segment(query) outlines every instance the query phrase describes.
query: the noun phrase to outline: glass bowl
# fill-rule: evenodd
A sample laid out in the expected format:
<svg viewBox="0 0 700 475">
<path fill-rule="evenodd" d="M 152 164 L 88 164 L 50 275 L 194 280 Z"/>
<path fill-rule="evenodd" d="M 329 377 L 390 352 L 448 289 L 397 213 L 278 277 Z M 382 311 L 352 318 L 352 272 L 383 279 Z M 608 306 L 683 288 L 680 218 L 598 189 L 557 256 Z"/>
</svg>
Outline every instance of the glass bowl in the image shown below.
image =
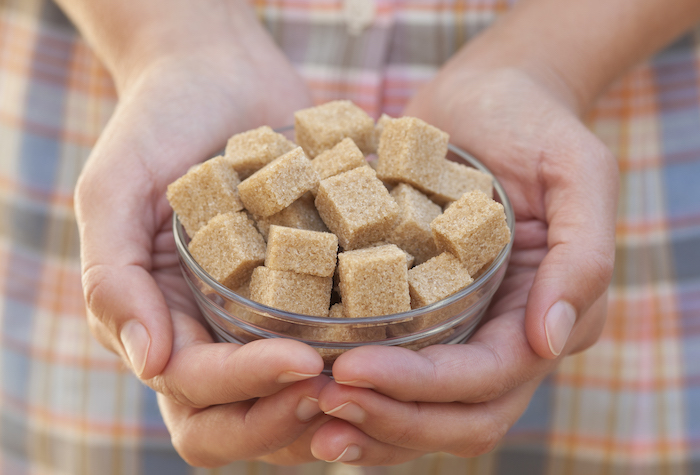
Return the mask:
<svg viewBox="0 0 700 475">
<path fill-rule="evenodd" d="M 317 317 L 292 313 L 262 305 L 234 292 L 216 281 L 194 260 L 187 247 L 190 240 L 175 213 L 173 219 L 173 230 L 182 273 L 193 294 L 201 313 L 219 341 L 244 344 L 254 340 L 266 338 L 291 338 L 305 343 L 316 349 L 324 359 L 327 375 L 336 358 L 344 352 L 361 345 L 381 345 L 398 346 L 416 350 L 432 344 L 457 344 L 465 342 L 477 327 L 505 274 L 512 246 L 514 233 L 514 213 L 510 202 L 498 180 L 493 176 L 494 199 L 503 203 L 512 238 L 491 263 L 483 268 L 474 278 L 474 282 L 460 291 L 434 304 L 402 313 L 367 318 L 337 319 Z M 488 169 L 476 159 L 457 147 L 449 145 L 448 159 L 471 166 L 491 175 Z"/>
</svg>

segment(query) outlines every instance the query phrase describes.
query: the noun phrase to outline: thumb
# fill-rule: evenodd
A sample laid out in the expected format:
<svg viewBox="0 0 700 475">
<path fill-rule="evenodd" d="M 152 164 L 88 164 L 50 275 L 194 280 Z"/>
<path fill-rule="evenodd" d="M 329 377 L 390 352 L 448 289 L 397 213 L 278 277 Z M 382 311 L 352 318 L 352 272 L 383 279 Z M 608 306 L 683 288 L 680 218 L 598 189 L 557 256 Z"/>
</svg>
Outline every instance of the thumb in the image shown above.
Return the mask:
<svg viewBox="0 0 700 475">
<path fill-rule="evenodd" d="M 614 157 L 600 144 L 575 153 L 570 158 L 559 156 L 549 163 L 544 159 L 541 177 L 545 191 L 545 209 L 548 225 L 548 252 L 538 270 L 528 298 L 526 310 L 526 331 L 529 343 L 537 354 L 545 358 L 555 358 L 562 353 L 582 318 L 590 319 L 599 318 L 599 322 L 586 322 L 586 328 L 603 326 L 604 312 L 587 312 L 606 291 L 613 272 L 615 242 L 614 237 L 617 202 L 617 168 Z M 578 339 L 589 337 L 581 334 Z"/>
</svg>

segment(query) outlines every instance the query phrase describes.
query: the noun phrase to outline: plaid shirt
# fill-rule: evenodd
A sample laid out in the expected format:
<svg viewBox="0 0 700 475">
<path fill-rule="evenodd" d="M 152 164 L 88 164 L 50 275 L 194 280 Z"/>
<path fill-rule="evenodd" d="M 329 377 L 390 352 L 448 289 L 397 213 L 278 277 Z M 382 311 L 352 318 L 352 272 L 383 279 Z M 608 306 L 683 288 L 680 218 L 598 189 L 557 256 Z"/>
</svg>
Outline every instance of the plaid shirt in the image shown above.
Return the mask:
<svg viewBox="0 0 700 475">
<path fill-rule="evenodd" d="M 175 453 L 157 408 L 154 394 L 127 371 L 118 359 L 94 341 L 87 328 L 81 287 L 78 237 L 72 203 L 73 188 L 81 168 L 116 103 L 116 94 L 107 73 L 54 4 L 41 0 L 0 0 L 0 473 L 4 475 L 45 474 L 369 474 L 700 474 L 700 160 L 700 28 L 620 79 L 597 104 L 589 118 L 590 127 L 620 159 L 621 187 L 617 228 L 617 260 L 610 292 L 608 323 L 598 343 L 586 352 L 565 359 L 537 391 L 528 409 L 494 452 L 468 461 L 437 453 L 397 467 L 359 468 L 317 463 L 299 467 L 277 467 L 245 461 L 217 470 L 190 469 Z M 350 98 L 376 117 L 382 112 L 398 116 L 409 97 L 464 42 L 490 24 L 508 4 L 498 0 L 375 0 L 371 24 L 356 35 L 349 34 L 341 0 L 254 0 L 263 22 L 311 86 L 316 103 L 338 98 Z"/>
</svg>

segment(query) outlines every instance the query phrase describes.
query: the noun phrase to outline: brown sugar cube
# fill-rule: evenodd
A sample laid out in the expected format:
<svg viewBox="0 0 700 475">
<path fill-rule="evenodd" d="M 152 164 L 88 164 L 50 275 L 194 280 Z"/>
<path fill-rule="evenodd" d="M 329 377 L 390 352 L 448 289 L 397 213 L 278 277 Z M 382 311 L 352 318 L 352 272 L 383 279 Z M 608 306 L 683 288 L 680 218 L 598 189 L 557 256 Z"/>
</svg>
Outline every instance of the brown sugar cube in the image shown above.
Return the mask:
<svg viewBox="0 0 700 475">
<path fill-rule="evenodd" d="M 437 302 L 453 294 L 471 284 L 473 280 L 466 269 L 456 257 L 449 253 L 445 252 L 413 268 L 408 271 L 408 280 L 411 299 L 411 308 L 416 309 Z"/>
<path fill-rule="evenodd" d="M 367 165 L 364 155 L 350 137 L 344 139 L 332 148 L 321 153 L 312 160 L 312 164 L 319 176 L 321 180 L 358 167 Z"/>
<path fill-rule="evenodd" d="M 340 291 L 346 318 L 359 318 L 377 316 L 398 313 L 410 310 L 410 297 L 408 287 L 408 273 L 405 254 L 396 245 L 388 245 L 357 250 L 340 253 L 338 257 L 338 270 L 340 282 Z"/>
<path fill-rule="evenodd" d="M 265 258 L 265 242 L 253 223 L 243 212 L 221 214 L 215 217 L 193 237 L 188 246 L 193 257 L 212 277 L 223 285 L 231 289 L 239 288 L 248 280 L 254 268 L 261 265 Z"/>
<path fill-rule="evenodd" d="M 374 148 L 372 153 L 376 153 L 378 149 L 380 138 L 383 131 L 384 127 L 388 121 L 395 120 L 387 114 L 383 113 L 382 114 L 375 124 L 373 134 L 374 144 Z"/>
<path fill-rule="evenodd" d="M 439 205 L 444 206 L 450 202 L 458 200 L 463 194 L 476 189 L 485 193 L 489 198 L 493 198 L 493 180 L 491 176 L 474 168 L 448 160 L 444 160 L 438 188 L 436 192 L 431 194 L 430 198 Z"/>
<path fill-rule="evenodd" d="M 342 303 L 336 303 L 331 306 L 329 313 L 329 318 L 343 318 L 344 316 Z"/>
<path fill-rule="evenodd" d="M 288 333 L 293 324 L 290 322 L 275 318 L 272 315 L 260 313 L 246 305 L 243 305 L 233 300 L 224 300 L 224 309 L 230 314 L 232 319 L 242 320 L 259 328 L 269 331 L 281 333 Z M 243 343 L 251 340 L 260 338 L 260 336 L 255 335 L 235 324 L 230 323 L 227 319 L 219 319 L 219 323 L 226 326 L 227 330 L 235 335 Z M 240 296 L 250 300 L 250 278 L 243 286 L 232 290 Z"/>
<path fill-rule="evenodd" d="M 415 257 L 415 265 L 421 264 L 439 253 L 431 232 L 430 223 L 442 213 L 442 209 L 422 193 L 407 184 L 401 183 L 391 191 L 391 195 L 397 203 L 400 209 L 399 218 L 396 225 L 387 237 L 387 241 L 395 244 Z"/>
<path fill-rule="evenodd" d="M 385 328 L 376 326 L 372 327 L 361 327 L 357 328 L 347 324 L 331 326 L 332 327 L 297 327 L 290 333 L 294 336 L 305 340 L 327 342 L 349 342 L 364 343 L 376 341 L 380 341 L 386 339 L 386 333 Z"/>
<path fill-rule="evenodd" d="M 378 157 L 377 174 L 380 179 L 392 183 L 402 182 L 407 183 L 427 194 L 433 193 L 439 189 L 439 185 L 443 161 L 446 155 L 449 135 L 417 118 L 411 117 L 404 117 L 387 121 L 384 126 L 378 149 Z"/>
<path fill-rule="evenodd" d="M 342 303 L 338 303 L 331 306 L 328 317 L 342 320 L 339 324 L 335 325 L 313 326 L 297 326 L 293 335 L 309 340 L 329 342 L 355 342 L 362 343 L 372 341 L 384 340 L 386 337 L 385 327 L 381 326 L 355 325 L 351 323 L 352 320 L 345 317 Z"/>
<path fill-rule="evenodd" d="M 332 277 L 336 266 L 338 246 L 338 238 L 333 234 L 297 229 L 272 225 L 269 230 L 265 266 L 271 269 L 287 271 L 324 277 Z"/>
<path fill-rule="evenodd" d="M 243 210 L 243 205 L 238 195 L 236 188 L 239 183 L 239 177 L 223 157 L 215 157 L 191 169 L 187 173 L 168 186 L 166 194 L 167 198 L 189 236 L 193 237 L 199 229 L 206 225 L 209 220 L 218 214 Z"/>
<path fill-rule="evenodd" d="M 387 190 L 370 167 L 360 167 L 320 181 L 315 203 L 319 214 L 329 229 L 337 235 L 341 246 L 346 250 L 356 249 L 383 239 L 391 230 L 398 216 L 398 206 Z"/>
<path fill-rule="evenodd" d="M 293 272 L 270 269 L 264 266 L 260 266 L 253 271 L 250 286 L 250 299 L 264 305 L 288 312 L 321 317 L 327 317 L 329 312 L 332 277 L 321 277 Z"/>
<path fill-rule="evenodd" d="M 337 325 L 318 327 L 296 325 L 290 332 L 291 335 L 308 341 L 327 342 L 341 342 L 346 343 L 351 342 L 362 343 L 385 340 L 386 336 L 386 331 L 384 326 L 359 326 L 348 323 L 345 317 L 342 303 L 337 303 L 331 306 L 329 314 L 329 318 L 337 318 L 346 321 Z M 342 354 L 350 349 L 349 348 L 329 347 L 315 347 L 328 367 Z"/>
<path fill-rule="evenodd" d="M 302 147 L 310 158 L 314 158 L 322 152 L 333 147 L 346 137 L 350 137 L 364 154 L 371 153 L 373 146 L 374 121 L 369 115 L 356 105 L 347 100 L 339 100 L 330 102 L 295 112 L 295 142 Z"/>
<path fill-rule="evenodd" d="M 408 269 L 412 268 L 415 262 L 415 257 L 404 249 L 400 249 L 405 253 L 406 259 L 407 269 Z M 377 247 L 386 245 L 391 244 L 395 244 L 387 241 L 379 241 L 373 243 L 366 247 Z"/>
<path fill-rule="evenodd" d="M 255 218 L 258 228 L 266 240 L 271 225 L 276 225 L 321 232 L 328 232 L 328 229 L 322 220 L 314 204 L 314 197 L 311 192 L 307 192 L 290 205 L 279 212 L 265 218 L 259 217 Z"/>
<path fill-rule="evenodd" d="M 250 278 L 243 283 L 243 284 L 236 288 L 231 289 L 233 292 L 242 297 L 248 299 L 250 299 Z"/>
<path fill-rule="evenodd" d="M 301 148 L 297 148 L 277 158 L 240 183 L 238 187 L 239 196 L 246 209 L 256 216 L 268 217 L 284 209 L 307 192 L 315 188 L 319 182 L 318 176 L 311 163 Z"/>
<path fill-rule="evenodd" d="M 458 257 L 470 275 L 475 275 L 483 265 L 492 260 L 510 240 L 510 231 L 507 224 L 503 205 L 491 199 L 483 191 L 475 190 L 464 194 L 461 198 L 450 205 L 445 212 L 431 223 L 431 227 L 436 244 L 441 251 L 447 251 Z"/>
<path fill-rule="evenodd" d="M 256 129 L 234 135 L 228 140 L 225 151 L 225 156 L 241 179 L 246 178 L 278 157 L 294 149 L 296 145 L 281 134 L 276 132 L 268 126 L 263 126 Z"/>
</svg>

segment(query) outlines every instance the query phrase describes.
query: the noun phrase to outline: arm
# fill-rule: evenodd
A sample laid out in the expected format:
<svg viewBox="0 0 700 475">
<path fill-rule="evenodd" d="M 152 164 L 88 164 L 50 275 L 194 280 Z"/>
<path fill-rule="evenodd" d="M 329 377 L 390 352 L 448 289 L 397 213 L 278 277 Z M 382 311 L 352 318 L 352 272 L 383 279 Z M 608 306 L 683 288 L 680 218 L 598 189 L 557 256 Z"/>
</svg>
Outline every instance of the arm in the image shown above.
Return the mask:
<svg viewBox="0 0 700 475">
<path fill-rule="evenodd" d="M 274 126 L 290 123 L 293 111 L 308 105 L 309 95 L 302 81 L 259 24 L 244 1 L 171 1 L 125 2 L 118 0 L 61 0 L 63 6 L 113 74 L 121 100 L 81 174 L 74 199 L 80 232 L 84 290 L 88 309 L 88 320 L 95 335 L 105 346 L 120 355 L 140 379 L 160 393 L 158 401 L 176 448 L 189 463 L 213 467 L 238 459 L 262 458 L 288 463 L 312 460 L 308 440 L 319 421 L 315 399 L 328 378 L 320 377 L 323 361 L 313 349 L 293 341 L 261 341 L 247 346 L 214 343 L 181 276 L 171 230 L 172 213 L 165 197 L 166 186 L 193 165 L 213 155 L 230 135 L 266 123 Z"/>
<path fill-rule="evenodd" d="M 579 113 L 585 112 L 600 93 L 612 82 L 634 65 L 656 52 L 700 21 L 700 4 L 692 0 L 665 1 L 661 0 L 621 0 L 609 1 L 603 0 L 558 2 L 554 0 L 526 0 L 521 2 L 482 35 L 459 52 L 445 69 L 445 73 L 463 68 L 476 72 L 508 68 L 516 68 L 546 84 L 564 101 Z"/>
<path fill-rule="evenodd" d="M 542 183 L 541 193 L 529 196 L 526 214 L 521 202 L 520 218 L 534 219 L 548 226 L 548 255 L 530 294 L 527 313 L 527 332 L 530 343 L 539 355 L 549 358 L 557 356 L 550 346 L 555 336 L 547 333 L 546 313 L 559 299 L 571 304 L 576 315 L 580 315 L 603 294 L 611 277 L 617 172 L 609 152 L 593 137 L 577 123 L 563 125 L 584 113 L 607 86 L 632 66 L 667 44 L 700 20 L 700 4 L 691 0 L 672 2 L 653 0 L 638 2 L 631 0 L 558 2 L 554 0 L 524 0 L 490 29 L 456 54 L 433 82 L 417 95 L 407 110 L 428 115 L 430 120 L 447 128 L 459 144 L 481 157 L 493 155 L 493 144 L 479 138 L 481 123 L 468 127 L 464 123 L 473 119 L 456 97 L 475 102 L 464 89 L 470 87 L 477 92 L 493 92 L 495 87 L 468 86 L 486 77 L 506 89 L 490 100 L 501 101 L 511 117 L 500 117 L 491 127 L 504 128 L 514 142 L 531 142 L 531 160 L 517 159 L 530 173 L 502 160 L 493 170 L 506 181 L 514 197 L 521 197 L 524 187 L 518 185 L 523 182 Z M 534 141 L 512 126 L 519 111 L 522 124 L 530 122 L 541 128 L 556 129 L 569 143 Z M 573 114 L 565 114 L 553 125 L 551 114 L 556 108 L 569 109 Z M 454 104 L 449 111 L 433 109 L 432 104 Z M 591 196 L 590 190 L 608 190 L 602 196 Z M 516 152 L 503 150 L 501 159 Z M 552 329 L 568 327 L 551 322 Z M 488 114 L 487 110 L 477 110 L 474 114 Z M 520 88 L 528 94 L 514 94 Z M 538 107 L 551 101 L 550 107 Z"/>
<path fill-rule="evenodd" d="M 606 310 L 605 292 L 613 271 L 618 166 L 609 150 L 582 124 L 579 117 L 608 84 L 637 62 L 657 50 L 700 19 L 700 4 L 694 1 L 572 0 L 524 0 L 477 38 L 461 49 L 411 101 L 404 114 L 416 115 L 450 133 L 452 141 L 481 159 L 501 180 L 516 210 L 515 243 L 508 272 L 492 303 L 486 321 L 465 345 L 438 345 L 415 352 L 393 348 L 359 348 L 340 356 L 333 368 L 335 380 L 324 387 L 318 402 L 323 410 L 337 418 L 320 428 L 312 440 L 313 454 L 330 461 L 342 455 L 344 461 L 365 465 L 402 463 L 425 452 L 443 451 L 461 456 L 475 456 L 491 450 L 521 415 L 540 381 L 555 368 L 560 358 L 593 345 L 602 329 Z"/>
</svg>

